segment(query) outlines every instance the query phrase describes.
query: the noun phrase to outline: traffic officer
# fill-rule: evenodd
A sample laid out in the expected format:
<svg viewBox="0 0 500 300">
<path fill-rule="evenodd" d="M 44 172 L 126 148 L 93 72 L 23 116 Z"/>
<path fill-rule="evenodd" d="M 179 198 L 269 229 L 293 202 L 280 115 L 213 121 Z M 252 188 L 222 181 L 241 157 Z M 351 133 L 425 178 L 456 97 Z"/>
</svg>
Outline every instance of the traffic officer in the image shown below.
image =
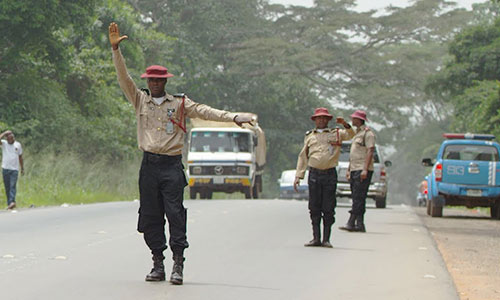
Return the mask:
<svg viewBox="0 0 500 300">
<path fill-rule="evenodd" d="M 165 214 L 168 220 L 170 236 L 169 240 L 174 262 L 170 282 L 174 284 L 183 284 L 184 249 L 188 246 L 186 234 L 186 210 L 183 205 L 183 196 L 184 188 L 187 184 L 181 159 L 181 154 L 186 131 L 185 124 L 185 117 L 198 118 L 216 121 L 234 122 L 240 126 L 244 123 L 250 123 L 252 116 L 245 114 L 237 115 L 233 113 L 215 109 L 203 104 L 199 104 L 182 95 L 173 96 L 165 92 L 165 86 L 168 78 L 173 76 L 165 67 L 154 65 L 147 68 L 140 78 L 147 78 L 147 83 L 149 90 L 138 89 L 128 73 L 119 45 L 127 36 L 120 36 L 118 25 L 114 22 L 109 25 L 109 37 L 112 48 L 113 60 L 116 70 L 119 84 L 126 97 L 136 110 L 138 146 L 144 152 L 139 177 L 140 204 L 138 222 L 138 231 L 144 234 L 144 238 L 153 255 L 153 269 L 146 277 L 146 281 L 165 281 L 165 276 L 163 251 L 167 248 L 165 233 Z"/>
<path fill-rule="evenodd" d="M 376 138 L 374 132 L 364 124 L 367 120 L 366 111 L 358 110 L 351 115 L 353 126 L 356 126 L 356 133 L 353 139 L 350 150 L 349 166 L 347 173 L 350 181 L 352 200 L 352 208 L 350 211 L 350 217 L 346 225 L 339 228 L 346 231 L 367 232 L 364 223 L 364 218 L 367 194 L 373 173 L 374 167 L 374 163 L 373 159 L 375 148 L 375 142 Z"/>
<path fill-rule="evenodd" d="M 298 157 L 294 187 L 296 192 L 300 181 L 304 177 L 307 166 L 309 169 L 308 186 L 309 190 L 309 202 L 308 206 L 312 223 L 313 239 L 303 246 L 315 246 L 332 247 L 330 241 L 331 227 L 334 223 L 335 219 L 337 176 L 336 168 L 340 154 L 341 145 L 343 140 L 350 140 L 354 135 L 354 131 L 348 123 L 341 117 L 336 118 L 336 122 L 343 125 L 345 129 L 333 128 L 328 128 L 328 123 L 333 117 L 326 108 L 316 108 L 314 114 L 310 118 L 315 122 L 316 128 L 307 132 L 304 141 L 304 145 Z M 323 218 L 323 239 L 321 242 L 320 224 Z"/>
</svg>

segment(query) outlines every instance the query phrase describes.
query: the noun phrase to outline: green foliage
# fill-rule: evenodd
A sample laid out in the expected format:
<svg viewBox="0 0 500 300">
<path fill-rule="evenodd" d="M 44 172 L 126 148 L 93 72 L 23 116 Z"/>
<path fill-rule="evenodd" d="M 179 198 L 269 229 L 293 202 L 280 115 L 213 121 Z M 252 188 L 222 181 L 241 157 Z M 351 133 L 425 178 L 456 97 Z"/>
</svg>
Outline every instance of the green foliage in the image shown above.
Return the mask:
<svg viewBox="0 0 500 300">
<path fill-rule="evenodd" d="M 500 66 L 498 62 L 500 55 L 500 18 L 493 22 L 483 22 L 479 25 L 468 28 L 462 32 L 450 43 L 449 50 L 450 58 L 443 70 L 428 79 L 428 91 L 454 105 L 454 117 L 452 121 L 452 129 L 461 132 L 491 133 L 500 138 L 500 101 L 499 90 Z M 487 7 L 491 10 L 495 7 L 500 10 L 500 5 L 490 3 Z M 484 14 L 484 9 L 479 11 Z"/>
<path fill-rule="evenodd" d="M 455 130 L 459 132 L 486 133 L 492 133 L 500 138 L 500 81 L 493 81 L 485 80 L 476 83 L 478 84 L 465 90 L 464 93 L 458 96 L 454 99 L 455 107 L 455 116 L 452 125 Z"/>
</svg>

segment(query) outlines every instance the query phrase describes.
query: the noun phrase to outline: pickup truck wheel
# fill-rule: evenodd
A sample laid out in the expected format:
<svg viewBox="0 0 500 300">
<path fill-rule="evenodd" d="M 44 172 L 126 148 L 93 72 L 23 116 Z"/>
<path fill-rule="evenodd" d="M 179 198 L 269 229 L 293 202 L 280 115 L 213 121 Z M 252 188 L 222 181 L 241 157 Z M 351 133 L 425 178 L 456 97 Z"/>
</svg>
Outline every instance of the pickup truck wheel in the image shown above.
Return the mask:
<svg viewBox="0 0 500 300">
<path fill-rule="evenodd" d="M 431 213 L 431 202 L 432 201 L 428 200 L 426 202 L 426 209 L 427 215 L 429 215 L 430 217 Z"/>
<path fill-rule="evenodd" d="M 383 198 L 375 198 L 376 209 L 377 208 L 386 208 L 386 199 L 385 197 Z"/>
<path fill-rule="evenodd" d="M 197 190 L 195 188 L 191 188 L 189 189 L 190 199 L 196 199 Z"/>
<path fill-rule="evenodd" d="M 434 199 L 430 201 L 431 207 L 431 217 L 442 217 L 443 213 L 443 206 L 440 206 L 436 205 L 436 200 Z"/>
<path fill-rule="evenodd" d="M 491 217 L 492 219 L 496 219 L 500 220 L 500 201 L 498 201 L 490 207 L 490 211 Z"/>
</svg>

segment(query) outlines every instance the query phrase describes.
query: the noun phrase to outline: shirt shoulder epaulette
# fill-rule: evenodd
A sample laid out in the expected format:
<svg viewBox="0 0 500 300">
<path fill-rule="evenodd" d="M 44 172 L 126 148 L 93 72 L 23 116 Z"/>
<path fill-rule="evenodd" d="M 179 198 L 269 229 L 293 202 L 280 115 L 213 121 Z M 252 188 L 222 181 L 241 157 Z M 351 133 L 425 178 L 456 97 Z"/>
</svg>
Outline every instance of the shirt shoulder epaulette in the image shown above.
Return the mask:
<svg viewBox="0 0 500 300">
<path fill-rule="evenodd" d="M 145 94 L 149 96 L 150 94 L 150 93 L 149 89 L 143 88 L 141 88 L 141 91 L 145 93 Z"/>
<path fill-rule="evenodd" d="M 175 97 L 180 98 L 181 98 L 185 97 L 185 93 L 177 93 L 172 95 Z"/>
<path fill-rule="evenodd" d="M 305 135 L 307 136 L 313 132 L 313 130 L 310 130 L 306 132 Z"/>
</svg>

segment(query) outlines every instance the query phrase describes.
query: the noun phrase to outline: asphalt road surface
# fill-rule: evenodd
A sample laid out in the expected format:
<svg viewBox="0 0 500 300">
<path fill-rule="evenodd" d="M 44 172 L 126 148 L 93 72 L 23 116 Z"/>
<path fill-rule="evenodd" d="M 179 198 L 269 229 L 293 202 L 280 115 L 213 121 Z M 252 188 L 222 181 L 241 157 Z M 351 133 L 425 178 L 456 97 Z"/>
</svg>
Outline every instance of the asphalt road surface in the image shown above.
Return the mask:
<svg viewBox="0 0 500 300">
<path fill-rule="evenodd" d="M 186 251 L 184 286 L 173 286 L 167 282 L 153 283 L 143 281 L 152 264 L 151 257 L 141 235 L 135 232 L 138 202 L 108 203 L 89 205 L 28 209 L 12 212 L 0 211 L 0 300 L 29 299 L 65 300 L 70 299 L 174 299 L 178 300 L 193 299 L 340 299 L 398 299 L 438 300 L 458 299 L 455 287 L 432 238 L 412 209 L 404 206 L 390 206 L 386 209 L 369 208 L 366 217 L 367 233 L 349 233 L 338 230 L 338 226 L 345 224 L 348 216 L 348 206 L 337 207 L 337 221 L 333 229 L 332 249 L 318 247 L 306 248 L 302 244 L 312 238 L 306 202 L 287 200 L 190 200 L 185 202 L 188 209 L 188 238 L 191 246 Z M 171 268 L 170 251 L 167 250 L 166 268 L 169 275 Z"/>
</svg>

